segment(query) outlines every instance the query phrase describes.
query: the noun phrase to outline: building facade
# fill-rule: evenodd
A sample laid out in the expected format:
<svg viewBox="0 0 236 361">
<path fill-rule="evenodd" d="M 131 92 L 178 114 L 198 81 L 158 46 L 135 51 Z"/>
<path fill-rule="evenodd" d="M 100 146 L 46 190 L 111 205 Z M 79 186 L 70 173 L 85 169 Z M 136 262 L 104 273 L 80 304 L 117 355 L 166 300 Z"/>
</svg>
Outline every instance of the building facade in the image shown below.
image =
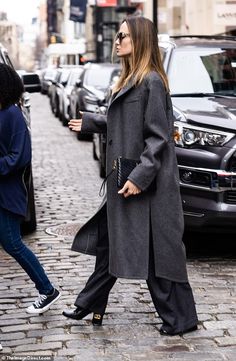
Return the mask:
<svg viewBox="0 0 236 361">
<path fill-rule="evenodd" d="M 140 15 L 146 16 L 156 23 L 159 33 L 166 33 L 170 35 L 213 35 L 226 33 L 231 34 L 235 34 L 236 22 L 236 0 L 141 0 L 47 0 L 47 34 L 48 44 L 61 42 L 70 43 L 78 42 L 85 37 L 86 50 L 83 56 L 85 61 L 89 61 L 106 62 L 111 60 L 111 55 L 114 36 L 117 31 L 122 20 L 129 14 Z M 86 8 L 86 16 L 81 20 L 82 7 Z"/>
<path fill-rule="evenodd" d="M 86 31 L 86 39 L 87 51 L 85 55 L 88 60 L 101 62 L 104 61 L 110 61 L 111 57 L 112 45 L 115 34 L 119 27 L 120 22 L 129 14 L 140 15 L 147 17 L 156 22 L 159 33 L 166 33 L 170 35 L 210 35 L 223 34 L 236 35 L 236 0 L 142 0 L 87 0 L 87 14 L 85 23 Z"/>
<path fill-rule="evenodd" d="M 144 15 L 153 20 L 153 5 L 155 2 L 158 6 L 157 13 L 158 33 L 166 33 L 170 35 L 211 35 L 227 33 L 227 34 L 236 35 L 236 0 L 161 0 L 151 1 L 147 0 L 143 2 L 144 11 Z"/>
<path fill-rule="evenodd" d="M 15 67 L 19 69 L 19 42 L 21 35 L 22 29 L 14 23 L 10 21 L 8 21 L 7 16 L 7 14 L 3 12 L 0 12 L 0 42 L 8 51 L 9 55 L 13 62 Z"/>
</svg>

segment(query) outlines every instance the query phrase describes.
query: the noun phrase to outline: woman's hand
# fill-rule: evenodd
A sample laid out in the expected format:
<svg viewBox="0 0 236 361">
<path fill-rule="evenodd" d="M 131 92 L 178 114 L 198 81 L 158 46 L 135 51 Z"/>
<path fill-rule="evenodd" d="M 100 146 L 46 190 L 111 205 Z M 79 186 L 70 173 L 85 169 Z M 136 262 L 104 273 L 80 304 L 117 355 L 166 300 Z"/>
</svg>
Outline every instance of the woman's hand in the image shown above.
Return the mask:
<svg viewBox="0 0 236 361">
<path fill-rule="evenodd" d="M 129 180 L 127 180 L 122 189 L 118 191 L 118 194 L 124 194 L 122 195 L 126 198 L 130 196 L 131 195 L 136 195 L 140 193 L 141 193 L 141 189 L 139 188 L 133 183 Z"/>
<path fill-rule="evenodd" d="M 82 119 L 71 119 L 68 123 L 69 128 L 74 131 L 79 132 L 81 131 L 82 123 Z"/>
<path fill-rule="evenodd" d="M 82 123 L 82 118 L 81 119 L 71 119 L 68 123 L 69 128 L 74 131 L 79 132 L 81 131 Z M 83 113 L 83 112 L 80 112 L 81 116 L 81 118 Z"/>
</svg>

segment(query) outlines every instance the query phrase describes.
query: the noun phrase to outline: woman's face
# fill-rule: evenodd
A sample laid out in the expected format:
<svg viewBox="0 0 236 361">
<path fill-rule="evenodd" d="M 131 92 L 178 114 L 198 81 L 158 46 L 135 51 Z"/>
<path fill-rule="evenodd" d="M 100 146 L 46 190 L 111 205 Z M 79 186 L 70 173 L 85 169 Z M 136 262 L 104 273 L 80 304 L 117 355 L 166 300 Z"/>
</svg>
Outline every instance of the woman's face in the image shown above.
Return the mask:
<svg viewBox="0 0 236 361">
<path fill-rule="evenodd" d="M 128 27 L 126 22 L 123 22 L 120 27 L 119 31 L 116 36 L 115 42 L 116 52 L 118 57 L 126 57 L 130 55 L 132 50 L 132 46 L 130 36 Z"/>
</svg>

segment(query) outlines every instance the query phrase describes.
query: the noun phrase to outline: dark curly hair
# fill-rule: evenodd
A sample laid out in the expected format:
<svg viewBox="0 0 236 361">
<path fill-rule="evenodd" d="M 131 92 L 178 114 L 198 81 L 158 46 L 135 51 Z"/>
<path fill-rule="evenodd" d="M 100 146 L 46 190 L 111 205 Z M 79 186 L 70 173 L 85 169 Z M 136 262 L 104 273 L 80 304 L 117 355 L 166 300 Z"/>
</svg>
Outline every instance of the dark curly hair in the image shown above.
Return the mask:
<svg viewBox="0 0 236 361">
<path fill-rule="evenodd" d="M 19 103 L 21 97 L 23 92 L 24 92 L 24 86 L 22 81 L 20 77 L 14 69 L 6 64 L 0 63 L 0 103 L 1 109 L 3 109 L 9 107 L 10 105 Z"/>
</svg>

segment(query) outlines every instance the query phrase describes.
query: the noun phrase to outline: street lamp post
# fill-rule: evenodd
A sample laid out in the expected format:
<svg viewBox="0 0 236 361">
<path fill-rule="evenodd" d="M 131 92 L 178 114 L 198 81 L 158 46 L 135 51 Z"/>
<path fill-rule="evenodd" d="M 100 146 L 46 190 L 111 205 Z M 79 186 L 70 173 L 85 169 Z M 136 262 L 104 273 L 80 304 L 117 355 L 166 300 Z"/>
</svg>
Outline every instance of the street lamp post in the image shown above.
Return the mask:
<svg viewBox="0 0 236 361">
<path fill-rule="evenodd" d="M 158 0 L 153 0 L 153 22 L 158 32 Z"/>
</svg>

